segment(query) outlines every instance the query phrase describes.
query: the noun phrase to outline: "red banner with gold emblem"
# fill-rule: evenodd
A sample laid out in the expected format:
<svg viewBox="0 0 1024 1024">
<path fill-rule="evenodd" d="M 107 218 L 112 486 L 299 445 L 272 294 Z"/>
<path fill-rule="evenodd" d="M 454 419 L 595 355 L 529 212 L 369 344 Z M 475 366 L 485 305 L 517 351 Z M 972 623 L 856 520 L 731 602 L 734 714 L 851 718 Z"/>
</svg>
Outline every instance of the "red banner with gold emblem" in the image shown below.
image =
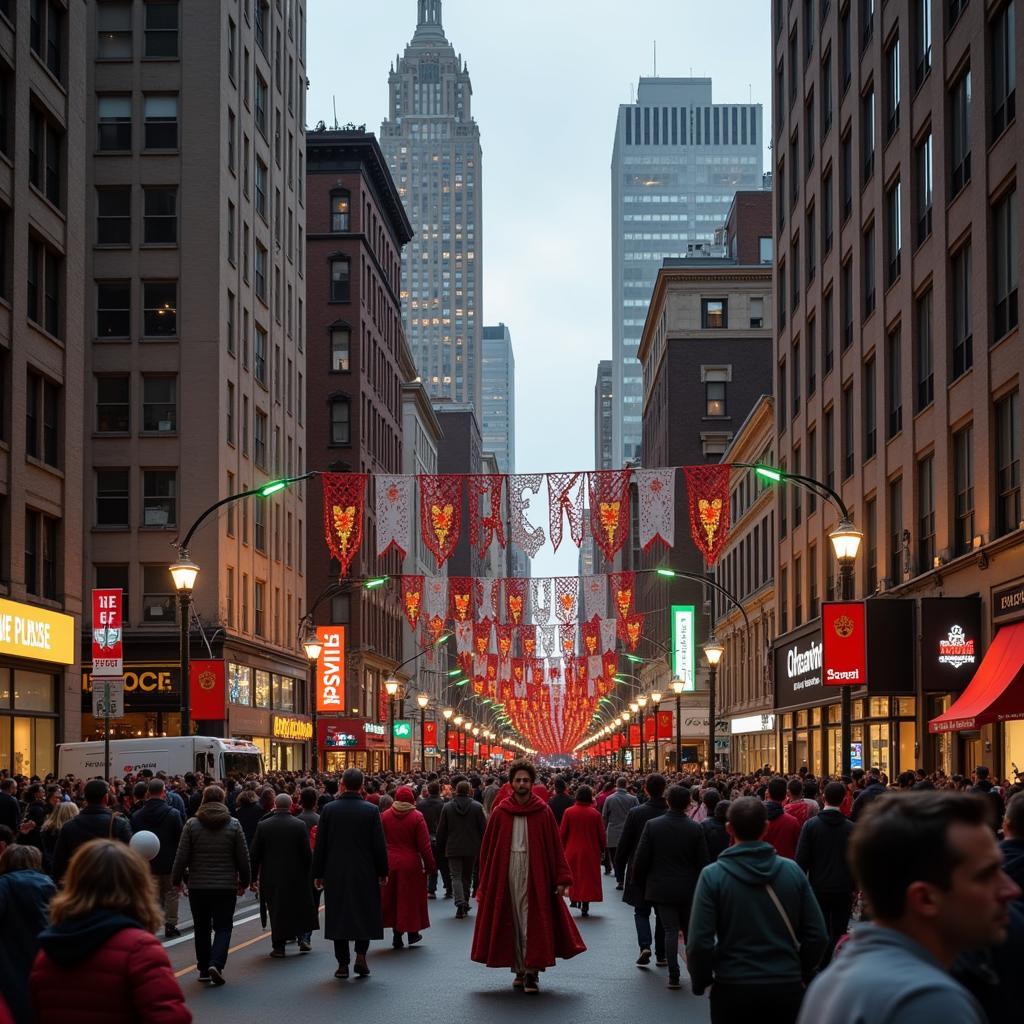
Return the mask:
<svg viewBox="0 0 1024 1024">
<path fill-rule="evenodd" d="M 421 533 L 426 546 L 434 555 L 439 569 L 454 552 L 460 536 L 462 513 L 462 475 L 447 474 L 443 475 L 419 475 Z"/>
<path fill-rule="evenodd" d="M 726 463 L 683 467 L 686 478 L 692 539 L 709 566 L 715 562 L 727 539 L 730 521 L 730 490 L 729 486 L 731 466 Z"/>
<path fill-rule="evenodd" d="M 588 480 L 591 516 L 591 531 L 595 542 L 608 561 L 612 561 L 627 539 L 629 519 L 629 486 L 631 469 L 588 472 Z"/>
<path fill-rule="evenodd" d="M 332 556 L 340 562 L 339 576 L 346 574 L 350 564 L 358 552 L 362 539 L 368 474 L 352 474 L 323 472 L 322 479 L 325 539 Z"/>
<path fill-rule="evenodd" d="M 411 629 L 415 630 L 421 615 L 425 577 L 421 575 L 411 575 L 401 577 L 402 608 Z"/>
</svg>

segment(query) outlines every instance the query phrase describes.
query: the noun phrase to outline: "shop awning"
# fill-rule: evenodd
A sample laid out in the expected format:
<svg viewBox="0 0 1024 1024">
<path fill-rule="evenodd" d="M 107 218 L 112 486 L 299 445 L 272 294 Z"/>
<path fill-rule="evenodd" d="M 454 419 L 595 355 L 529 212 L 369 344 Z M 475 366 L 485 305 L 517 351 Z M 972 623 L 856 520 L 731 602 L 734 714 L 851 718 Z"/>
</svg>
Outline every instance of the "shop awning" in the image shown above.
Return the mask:
<svg viewBox="0 0 1024 1024">
<path fill-rule="evenodd" d="M 929 732 L 936 733 L 978 729 L 983 725 L 995 722 L 1024 718 L 1024 622 L 1004 627 L 997 632 L 972 681 L 946 712 L 929 722 Z"/>
</svg>

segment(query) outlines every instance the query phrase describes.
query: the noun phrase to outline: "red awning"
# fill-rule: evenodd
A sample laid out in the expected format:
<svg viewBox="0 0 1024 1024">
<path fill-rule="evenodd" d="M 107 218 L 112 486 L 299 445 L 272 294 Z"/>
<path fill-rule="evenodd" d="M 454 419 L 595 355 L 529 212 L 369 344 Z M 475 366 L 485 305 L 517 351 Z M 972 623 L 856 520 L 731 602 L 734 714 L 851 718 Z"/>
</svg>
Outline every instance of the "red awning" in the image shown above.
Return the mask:
<svg viewBox="0 0 1024 1024">
<path fill-rule="evenodd" d="M 929 722 L 929 732 L 936 733 L 978 729 L 983 725 L 995 722 L 1024 718 L 1024 622 L 1004 627 L 998 631 L 969 685 L 946 712 Z"/>
</svg>

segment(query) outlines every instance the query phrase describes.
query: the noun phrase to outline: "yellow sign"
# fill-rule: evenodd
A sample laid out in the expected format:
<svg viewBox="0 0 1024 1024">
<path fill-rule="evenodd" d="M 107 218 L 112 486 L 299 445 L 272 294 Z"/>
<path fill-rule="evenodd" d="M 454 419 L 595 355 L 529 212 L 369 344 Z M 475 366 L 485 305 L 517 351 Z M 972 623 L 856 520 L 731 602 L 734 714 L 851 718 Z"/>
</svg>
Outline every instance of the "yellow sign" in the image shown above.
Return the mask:
<svg viewBox="0 0 1024 1024">
<path fill-rule="evenodd" d="M 68 665 L 75 661 L 75 624 L 72 616 L 31 605 L 0 599 L 0 653 L 30 659 Z"/>
<path fill-rule="evenodd" d="M 307 741 L 312 739 L 313 731 L 311 721 L 274 715 L 272 719 L 272 734 L 275 738 L 292 740 Z"/>
</svg>

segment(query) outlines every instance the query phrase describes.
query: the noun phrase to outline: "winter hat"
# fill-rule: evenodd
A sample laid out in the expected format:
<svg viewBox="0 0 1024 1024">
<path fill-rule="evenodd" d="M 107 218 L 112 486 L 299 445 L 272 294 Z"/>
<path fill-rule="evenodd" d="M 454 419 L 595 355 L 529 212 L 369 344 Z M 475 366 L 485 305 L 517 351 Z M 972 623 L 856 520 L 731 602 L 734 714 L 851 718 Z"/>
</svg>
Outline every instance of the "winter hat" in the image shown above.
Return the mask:
<svg viewBox="0 0 1024 1024">
<path fill-rule="evenodd" d="M 414 804 L 415 800 L 414 794 L 411 788 L 403 785 L 396 790 L 395 797 L 396 802 L 402 802 L 410 804 Z"/>
</svg>

